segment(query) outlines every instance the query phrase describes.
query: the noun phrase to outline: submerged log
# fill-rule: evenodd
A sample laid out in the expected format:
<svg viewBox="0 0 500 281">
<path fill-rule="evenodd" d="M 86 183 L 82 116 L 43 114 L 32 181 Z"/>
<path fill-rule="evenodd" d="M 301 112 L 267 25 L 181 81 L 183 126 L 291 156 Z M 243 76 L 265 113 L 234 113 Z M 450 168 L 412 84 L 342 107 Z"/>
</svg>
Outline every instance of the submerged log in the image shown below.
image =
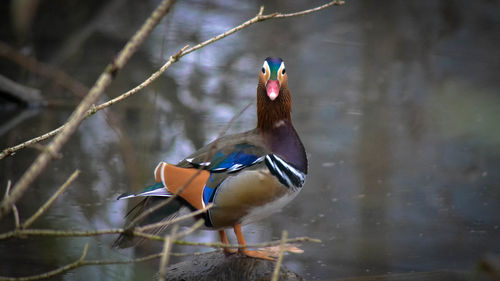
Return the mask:
<svg viewBox="0 0 500 281">
<path fill-rule="evenodd" d="M 167 273 L 166 280 L 173 281 L 214 281 L 212 280 L 228 281 L 271 280 L 276 262 L 246 257 L 236 254 L 227 257 L 221 252 L 215 252 L 210 254 L 194 256 L 190 260 L 171 265 L 167 269 Z M 299 281 L 304 279 L 296 273 L 288 269 L 283 265 L 281 265 L 278 280 L 285 281 Z"/>
</svg>

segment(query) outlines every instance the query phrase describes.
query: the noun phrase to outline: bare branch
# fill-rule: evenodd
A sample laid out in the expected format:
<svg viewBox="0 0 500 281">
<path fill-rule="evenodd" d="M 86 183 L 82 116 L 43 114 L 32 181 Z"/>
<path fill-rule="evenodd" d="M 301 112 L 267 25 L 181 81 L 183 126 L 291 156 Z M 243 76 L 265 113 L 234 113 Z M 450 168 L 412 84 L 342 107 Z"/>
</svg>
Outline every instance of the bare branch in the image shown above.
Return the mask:
<svg viewBox="0 0 500 281">
<path fill-rule="evenodd" d="M 16 205 L 14 205 L 12 206 L 14 219 L 15 225 L 15 229 L 19 229 L 20 228 L 20 224 L 19 213 L 17 208 Z M 11 180 L 8 180 L 6 190 L 4 196 L 4 200 L 7 200 L 10 194 L 11 186 Z"/>
<path fill-rule="evenodd" d="M 7 185 L 4 196 L 4 199 L 8 197 L 10 193 L 11 185 L 11 180 L 8 180 L 7 183 Z"/>
<path fill-rule="evenodd" d="M 344 1 L 335 0 L 333 1 L 318 7 L 294 13 L 275 13 L 267 15 L 263 15 L 264 8 L 262 5 L 256 16 L 240 25 L 209 39 L 190 48 L 188 45 L 183 48 L 178 52 L 170 57 L 166 63 L 157 71 L 139 85 L 123 94 L 109 101 L 94 107 L 89 110 L 84 118 L 87 118 L 97 112 L 138 92 L 155 80 L 163 73 L 174 63 L 178 61 L 182 57 L 188 54 L 224 38 L 245 28 L 257 22 L 275 18 L 286 18 L 304 15 L 319 11 L 331 6 L 344 4 Z M 64 128 L 64 124 L 58 128 L 41 136 L 29 140 L 15 146 L 4 149 L 0 154 L 0 160 L 12 154 L 18 150 L 22 149 L 29 145 L 49 138 L 55 135 Z"/>
<path fill-rule="evenodd" d="M 17 208 L 15 204 L 12 207 L 13 214 L 14 216 L 15 224 L 15 228 L 18 229 L 20 228 L 20 222 L 19 213 Z"/>
<path fill-rule="evenodd" d="M 47 147 L 47 151 L 42 152 L 15 185 L 11 194 L 7 200 L 3 200 L 0 205 L 0 219 L 10 212 L 13 205 L 25 192 L 31 184 L 45 168 L 52 158 L 52 155 L 56 154 L 69 139 L 79 125 L 86 117 L 86 113 L 88 109 L 97 99 L 104 90 L 111 82 L 132 55 L 138 48 L 165 14 L 168 12 L 173 1 L 168 0 L 164 0 L 156 9 L 142 26 L 130 40 L 114 60 L 109 64 L 86 96 L 72 114 L 63 129 Z"/>
<path fill-rule="evenodd" d="M 21 226 L 21 228 L 27 228 L 46 211 L 53 203 L 69 186 L 78 176 L 80 172 L 79 170 L 75 170 L 72 174 L 66 181 L 51 197 L 48 201 L 37 210 L 35 214 L 26 220 Z"/>
<path fill-rule="evenodd" d="M 123 233 L 123 229 L 109 229 L 101 230 L 79 231 L 66 231 L 62 230 L 42 229 L 19 229 L 11 231 L 1 234 L 0 235 L 0 240 L 4 240 L 14 238 L 20 238 L 28 236 L 41 236 L 64 237 L 83 237 L 96 236 L 108 234 L 118 234 Z"/>
<path fill-rule="evenodd" d="M 183 56 L 206 46 L 228 36 L 245 28 L 257 22 L 263 21 L 274 18 L 284 18 L 298 16 L 307 14 L 321 10 L 334 5 L 340 5 L 344 4 L 344 1 L 335 0 L 328 3 L 318 7 L 294 13 L 285 14 L 279 13 L 274 13 L 266 15 L 262 15 L 264 9 L 263 6 L 260 7 L 259 12 L 256 16 L 240 25 L 229 30 L 188 49 L 182 53 L 182 57 Z"/>
<path fill-rule="evenodd" d="M 168 263 L 170 252 L 172 245 L 173 240 L 176 239 L 177 229 L 178 231 L 178 227 L 179 226 L 175 225 L 171 232 L 171 234 L 166 236 L 163 249 L 163 253 L 161 259 L 159 267 L 159 280 L 161 281 L 165 281 L 166 279 L 166 267 Z"/>
<path fill-rule="evenodd" d="M 17 151 L 21 149 L 23 149 L 29 146 L 37 143 L 54 136 L 58 133 L 63 129 L 65 125 L 63 125 L 49 132 L 29 140 L 15 146 L 4 149 L 0 154 L 0 159 L 2 159 L 7 156 L 13 154 Z"/>
<path fill-rule="evenodd" d="M 272 280 L 273 281 L 277 281 L 279 276 L 279 272 L 282 262 L 285 250 L 285 242 L 287 238 L 288 234 L 286 230 L 284 230 L 282 234 L 282 236 L 280 246 L 279 256 L 273 273 Z"/>
<path fill-rule="evenodd" d="M 194 232 L 194 231 L 198 229 L 204 225 L 204 219 L 200 219 L 197 221 L 190 227 L 186 230 L 180 233 L 179 232 L 175 238 L 178 239 L 183 238 Z"/>
<path fill-rule="evenodd" d="M 331 2 L 330 2 L 318 7 L 298 12 L 292 13 L 288 13 L 284 14 L 278 13 L 273 17 L 277 18 L 283 18 L 300 16 L 309 14 L 326 8 L 335 5 L 341 5 L 345 4 L 345 1 L 340 0 L 336 0 Z"/>
</svg>

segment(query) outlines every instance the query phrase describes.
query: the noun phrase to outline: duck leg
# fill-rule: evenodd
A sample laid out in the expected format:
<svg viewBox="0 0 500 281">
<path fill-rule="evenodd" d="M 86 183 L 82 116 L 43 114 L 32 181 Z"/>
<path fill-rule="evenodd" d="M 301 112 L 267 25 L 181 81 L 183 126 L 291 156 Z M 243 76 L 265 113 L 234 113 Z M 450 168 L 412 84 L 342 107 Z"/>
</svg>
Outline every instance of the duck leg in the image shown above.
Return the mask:
<svg viewBox="0 0 500 281">
<path fill-rule="evenodd" d="M 238 249 L 239 253 L 246 256 L 256 258 L 274 261 L 274 259 L 270 257 L 259 251 L 251 251 L 249 250 L 245 247 Z M 240 245 L 246 245 L 246 244 L 241 228 L 241 224 L 236 224 L 233 228 L 237 238 L 239 246 Z"/>
<path fill-rule="evenodd" d="M 229 244 L 229 242 L 227 236 L 225 232 L 225 230 L 221 229 L 223 230 L 219 230 L 219 234 L 221 242 L 224 244 L 230 245 Z M 226 256 L 233 254 L 235 254 L 237 251 L 235 249 L 227 248 L 223 248 L 223 251 Z"/>
</svg>

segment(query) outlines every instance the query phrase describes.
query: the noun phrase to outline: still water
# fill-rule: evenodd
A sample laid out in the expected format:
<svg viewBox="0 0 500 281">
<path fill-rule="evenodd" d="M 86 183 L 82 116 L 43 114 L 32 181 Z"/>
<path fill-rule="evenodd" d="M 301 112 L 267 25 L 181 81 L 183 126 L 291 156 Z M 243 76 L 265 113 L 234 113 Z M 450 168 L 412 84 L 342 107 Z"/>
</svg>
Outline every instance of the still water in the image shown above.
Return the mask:
<svg viewBox="0 0 500 281">
<path fill-rule="evenodd" d="M 217 136 L 232 117 L 255 98 L 257 74 L 265 56 L 279 56 L 285 60 L 293 101 L 292 119 L 307 149 L 310 166 L 307 182 L 301 194 L 280 213 L 245 228 L 250 243 L 280 239 L 282 230 L 288 230 L 289 237 L 306 236 L 321 239 L 321 244 L 306 243 L 301 246 L 305 253 L 286 255 L 284 264 L 308 280 L 433 271 L 474 272 L 485 257 L 500 255 L 500 89 L 500 23 L 498 19 L 499 4 L 495 1 L 386 1 L 383 5 L 376 1 L 347 1 L 346 5 L 303 17 L 260 23 L 185 57 L 150 87 L 130 98 L 86 120 L 62 151 L 64 158 L 52 162 L 17 205 L 22 219 L 26 219 L 78 168 L 82 174 L 46 214 L 32 226 L 38 228 L 85 230 L 121 227 L 129 203 L 114 200 L 122 192 L 137 190 L 153 181 L 152 172 L 158 161 L 176 162 Z M 53 7 L 47 2 L 40 3 L 37 15 L 23 46 L 40 60 L 57 66 L 90 87 L 104 67 L 154 8 L 156 1 L 114 1 L 81 7 L 68 5 Z M 142 82 L 172 54 L 186 44 L 194 44 L 226 30 L 254 16 L 263 3 L 267 12 L 280 11 L 289 12 L 320 5 L 321 1 L 221 1 L 180 1 L 106 92 L 101 101 L 117 96 Z M 162 244 L 151 243 L 134 250 L 110 250 L 114 235 L 89 238 L 36 238 L 0 241 L 0 276 L 20 276 L 44 272 L 76 260 L 80 255 L 85 244 L 89 243 L 88 259 L 124 259 L 158 252 Z M 2 74 L 21 83 L 41 89 L 44 97 L 58 106 L 20 111 L 3 106 L 0 143 L 2 149 L 46 132 L 64 123 L 79 99 L 34 74 L 19 70 L 2 60 Z M 148 280 L 157 270 L 158 261 L 139 264 L 83 267 L 58 276 L 53 280 Z M 7 180 L 17 181 L 39 152 L 33 149 L 25 149 L 0 161 L 0 195 L 4 192 Z M 255 109 L 254 105 L 241 115 L 228 131 L 237 132 L 255 127 Z M 217 232 L 198 231 L 185 239 L 191 241 L 218 241 Z M 0 222 L 2 232 L 12 229 L 14 222 L 11 217 Z M 173 251 L 186 253 L 208 249 L 176 246 Z M 21 116 L 12 128 L 4 125 Z M 457 280 L 456 276 L 434 280 Z M 75 17 L 60 17 L 69 13 Z"/>
</svg>

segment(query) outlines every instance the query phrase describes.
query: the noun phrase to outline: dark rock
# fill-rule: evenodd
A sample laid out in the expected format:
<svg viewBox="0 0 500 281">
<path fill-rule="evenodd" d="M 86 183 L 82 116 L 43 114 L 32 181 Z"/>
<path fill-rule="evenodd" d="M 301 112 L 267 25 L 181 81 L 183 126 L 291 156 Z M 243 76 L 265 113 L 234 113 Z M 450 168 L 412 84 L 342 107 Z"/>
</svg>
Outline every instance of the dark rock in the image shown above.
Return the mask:
<svg viewBox="0 0 500 281">
<path fill-rule="evenodd" d="M 195 256 L 189 260 L 168 266 L 166 280 L 173 281 L 213 281 L 217 280 L 224 281 L 234 281 L 259 280 L 257 281 L 271 280 L 276 262 L 246 257 L 236 254 L 227 257 L 221 252 L 215 252 L 210 254 Z M 278 280 L 285 281 L 302 281 L 304 279 L 294 272 L 281 265 Z"/>
</svg>

